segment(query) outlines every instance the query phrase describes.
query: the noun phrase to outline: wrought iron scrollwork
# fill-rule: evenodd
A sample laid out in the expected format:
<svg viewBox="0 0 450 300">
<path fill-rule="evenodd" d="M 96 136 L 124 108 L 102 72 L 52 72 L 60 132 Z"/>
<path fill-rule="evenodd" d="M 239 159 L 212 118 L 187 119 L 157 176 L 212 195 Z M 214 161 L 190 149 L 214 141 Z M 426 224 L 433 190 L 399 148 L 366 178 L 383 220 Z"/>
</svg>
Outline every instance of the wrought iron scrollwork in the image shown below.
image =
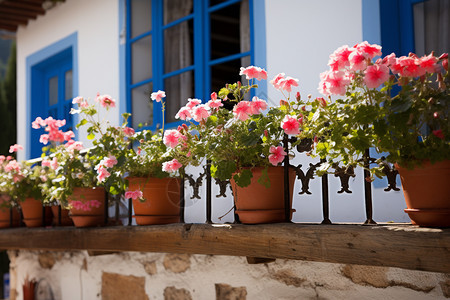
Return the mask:
<svg viewBox="0 0 450 300">
<path fill-rule="evenodd" d="M 315 164 L 310 163 L 306 175 L 301 168 L 302 166 L 300 163 L 298 166 L 294 167 L 297 177 L 297 179 L 301 180 L 302 183 L 301 192 L 299 192 L 300 196 L 302 194 L 307 194 L 309 195 L 313 194 L 309 191 L 309 184 L 310 180 L 314 178 L 314 172 L 316 168 L 320 165 L 320 161 L 319 163 Z"/>
<path fill-rule="evenodd" d="M 305 138 L 301 140 L 301 141 L 297 146 L 297 151 L 301 153 L 304 152 L 308 152 L 312 150 L 312 148 L 313 140 L 309 138 Z"/>
<path fill-rule="evenodd" d="M 389 191 L 393 190 L 396 191 L 400 191 L 400 190 L 396 185 L 396 176 L 398 175 L 398 171 L 394 168 L 389 165 L 390 164 L 385 161 L 384 160 L 381 164 L 383 167 L 382 172 L 386 175 L 388 182 L 388 187 L 383 191 Z"/>
<path fill-rule="evenodd" d="M 202 186 L 203 177 L 206 175 L 206 172 L 202 172 L 197 179 L 194 179 L 193 175 L 187 174 L 185 174 L 185 177 L 188 181 L 190 185 L 193 189 L 193 194 L 190 199 L 194 199 L 194 198 L 198 199 L 202 199 L 201 198 L 199 194 L 199 190 L 200 186 Z"/>
<path fill-rule="evenodd" d="M 337 193 L 341 194 L 342 193 L 352 193 L 352 192 L 349 188 L 349 181 L 350 177 L 354 177 L 356 176 L 354 172 L 354 167 L 352 166 L 345 167 L 333 166 L 335 170 L 334 177 L 339 177 L 341 184 L 341 189 Z"/>
<path fill-rule="evenodd" d="M 219 186 L 220 190 L 218 195 L 216 195 L 217 198 L 222 197 L 226 197 L 226 190 L 228 185 L 230 185 L 230 190 L 231 188 L 230 181 L 228 180 L 222 180 L 215 178 L 215 183 Z"/>
</svg>

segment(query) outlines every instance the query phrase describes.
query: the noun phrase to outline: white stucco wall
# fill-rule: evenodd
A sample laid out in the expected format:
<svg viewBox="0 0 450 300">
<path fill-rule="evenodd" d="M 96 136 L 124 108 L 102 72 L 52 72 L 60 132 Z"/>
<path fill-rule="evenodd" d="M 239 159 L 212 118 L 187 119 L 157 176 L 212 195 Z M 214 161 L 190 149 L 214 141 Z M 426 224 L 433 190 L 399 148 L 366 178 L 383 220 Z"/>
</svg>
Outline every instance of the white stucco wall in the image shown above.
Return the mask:
<svg viewBox="0 0 450 300">
<path fill-rule="evenodd" d="M 118 100 L 119 94 L 119 9 L 118 1 L 112 0 L 66 0 L 65 2 L 47 11 L 45 15 L 38 16 L 36 20 L 30 20 L 26 27 L 20 26 L 17 32 L 17 118 L 18 144 L 28 147 L 27 130 L 31 130 L 31 124 L 27 124 L 26 90 L 27 86 L 26 61 L 27 57 L 47 47 L 76 32 L 78 36 L 78 80 L 79 86 L 78 95 L 94 99 L 97 93 L 109 94 Z M 116 113 L 109 113 L 108 118 L 113 124 L 117 124 L 119 120 L 118 109 Z M 19 153 L 19 159 L 25 159 L 25 153 Z M 81 141 L 87 142 L 83 137 L 80 133 Z"/>
</svg>

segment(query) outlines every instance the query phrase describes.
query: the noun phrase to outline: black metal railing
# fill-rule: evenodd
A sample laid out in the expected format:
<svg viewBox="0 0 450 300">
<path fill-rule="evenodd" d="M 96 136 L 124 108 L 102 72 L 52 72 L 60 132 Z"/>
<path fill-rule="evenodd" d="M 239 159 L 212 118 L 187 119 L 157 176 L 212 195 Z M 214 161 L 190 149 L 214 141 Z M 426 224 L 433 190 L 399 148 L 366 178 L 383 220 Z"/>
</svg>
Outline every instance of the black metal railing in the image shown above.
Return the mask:
<svg viewBox="0 0 450 300">
<path fill-rule="evenodd" d="M 207 223 L 212 225 L 212 205 L 213 197 L 217 198 L 226 196 L 227 187 L 231 186 L 230 181 L 212 180 L 210 168 L 210 161 L 207 161 L 202 171 L 195 178 L 194 174 L 183 174 L 180 179 L 180 219 L 181 223 L 185 223 L 186 189 L 189 185 L 192 189 L 191 199 L 203 199 L 200 195 L 200 188 L 205 182 L 206 190 L 205 200 L 206 208 L 205 214 Z M 291 201 L 289 177 L 289 168 L 295 169 L 296 181 L 301 183 L 299 195 L 311 195 L 310 187 L 310 183 L 314 178 L 314 171 L 327 161 L 321 158 L 317 163 L 309 163 L 309 166 L 304 166 L 300 164 L 296 166 L 292 165 L 288 154 L 283 161 L 284 171 L 284 191 L 285 221 L 290 223 L 291 215 Z M 127 211 L 128 226 L 133 225 L 133 209 L 132 200 L 128 198 L 127 205 L 120 198 L 111 195 L 105 192 L 105 226 L 110 221 L 109 210 L 109 203 L 115 203 L 114 215 L 116 220 L 115 224 L 119 223 L 121 205 L 126 207 Z M 321 176 L 322 224 L 331 224 L 330 215 L 330 199 L 329 174 L 325 174 Z M 368 180 L 364 180 L 363 188 L 364 190 L 365 220 L 364 225 L 370 225 L 378 224 L 373 219 L 372 183 Z M 351 194 L 349 179 L 356 176 L 353 167 L 345 168 L 335 167 L 334 177 L 339 178 L 341 187 L 337 194 L 347 193 Z M 383 171 L 386 176 L 389 185 L 383 190 L 387 192 L 400 190 L 396 185 L 396 178 L 399 173 L 386 162 L 384 162 Z M 303 141 L 296 147 L 298 154 L 308 151 L 312 141 Z M 370 157 L 370 153 L 367 149 L 363 157 L 366 169 L 372 164 L 376 163 L 377 159 Z M 288 145 L 294 141 L 285 136 L 283 142 L 286 153 L 289 153 Z M 52 225 L 61 225 L 61 205 L 58 209 L 57 224 Z M 213 183 L 220 188 L 219 195 L 213 195 Z M 13 227 L 13 207 L 10 210 L 10 227 Z M 46 209 L 44 205 L 42 221 L 46 225 Z M 234 212 L 234 223 L 240 223 L 238 215 Z M 368 171 L 364 170 L 363 175 L 365 179 L 371 175 Z M 20 223 L 23 227 L 23 214 L 20 212 Z"/>
</svg>

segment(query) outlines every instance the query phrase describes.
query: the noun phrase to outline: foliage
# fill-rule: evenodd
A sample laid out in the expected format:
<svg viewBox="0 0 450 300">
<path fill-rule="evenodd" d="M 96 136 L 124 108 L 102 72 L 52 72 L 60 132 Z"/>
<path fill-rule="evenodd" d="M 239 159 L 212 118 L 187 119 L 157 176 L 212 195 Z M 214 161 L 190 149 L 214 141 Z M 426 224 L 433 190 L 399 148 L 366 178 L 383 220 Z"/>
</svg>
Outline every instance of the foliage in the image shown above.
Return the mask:
<svg viewBox="0 0 450 300">
<path fill-rule="evenodd" d="M 419 58 L 414 53 L 406 57 L 396 57 L 392 54 L 373 62 L 373 58 L 381 55 L 381 47 L 363 42 L 351 48 L 344 46 L 336 50 L 330 57 L 330 70 L 322 74 L 319 90 L 326 96 L 336 95 L 345 96 L 334 101 L 320 98 L 311 103 L 311 109 L 300 137 L 314 139 L 314 154 L 327 159 L 327 163 L 318 170 L 319 174 L 325 172 L 331 167 L 341 164 L 353 167 L 357 165 L 368 168 L 367 163 L 364 159 L 364 152 L 373 146 L 377 152 L 388 156 L 377 160 L 380 165 L 370 168 L 372 175 L 383 176 L 382 165 L 384 159 L 390 162 L 410 167 L 416 166 L 427 159 L 434 161 L 449 159 L 449 124 L 448 55 L 436 57 L 432 54 Z"/>
<path fill-rule="evenodd" d="M 177 117 L 184 120 L 191 121 L 189 127 L 183 127 L 179 129 L 180 135 L 180 142 L 173 149 L 181 157 L 180 162 L 184 165 L 190 163 L 198 166 L 204 158 L 211 162 L 211 173 L 213 177 L 223 180 L 234 179 L 238 185 L 243 187 L 249 185 L 252 174 L 251 169 L 255 167 L 268 167 L 272 165 L 277 165 L 282 162 L 287 154 L 282 145 L 285 132 L 282 127 L 284 118 L 292 112 L 284 105 L 268 108 L 268 104 L 263 100 L 255 96 L 251 101 L 245 100 L 246 95 L 259 86 L 253 83 L 253 79 L 262 80 L 268 78 L 265 70 L 251 66 L 247 68 L 241 68 L 241 75 L 245 74 L 250 81 L 248 85 L 243 85 L 239 82 L 232 84 L 228 84 L 217 93 L 211 94 L 211 100 L 203 105 L 199 99 L 189 99 L 189 103 L 178 112 Z M 266 186 L 271 183 L 265 182 Z"/>
</svg>

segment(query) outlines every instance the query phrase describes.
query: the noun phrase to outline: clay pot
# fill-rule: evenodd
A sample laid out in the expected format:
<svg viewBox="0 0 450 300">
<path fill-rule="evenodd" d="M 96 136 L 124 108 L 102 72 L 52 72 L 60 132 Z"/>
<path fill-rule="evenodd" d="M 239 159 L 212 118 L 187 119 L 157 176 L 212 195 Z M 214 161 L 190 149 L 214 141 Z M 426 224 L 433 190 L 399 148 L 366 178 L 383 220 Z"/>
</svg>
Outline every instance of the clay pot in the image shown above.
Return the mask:
<svg viewBox="0 0 450 300">
<path fill-rule="evenodd" d="M 284 166 L 268 167 L 268 174 L 270 181 L 269 189 L 257 182 L 262 174 L 263 168 L 252 168 L 253 175 L 250 185 L 243 188 L 238 186 L 233 179 L 230 180 L 236 207 L 236 214 L 238 214 L 241 223 L 248 224 L 274 223 L 285 222 L 284 185 Z M 295 178 L 295 171 L 290 167 L 289 172 L 290 202 L 290 207 L 291 211 L 290 220 L 294 211 L 292 208 L 292 195 Z"/>
<path fill-rule="evenodd" d="M 67 209 L 61 208 L 61 224 L 59 224 L 59 205 L 52 205 L 51 208 L 52 213 L 53 217 L 52 222 L 53 226 L 72 226 L 74 225 L 72 220 L 69 215 L 69 212 L 71 212 Z"/>
<path fill-rule="evenodd" d="M 12 208 L 12 209 L 7 206 L 6 206 L 10 201 L 10 196 L 4 194 L 0 194 L 0 228 L 18 227 L 20 224 L 20 214 L 16 208 Z M 2 206 L 2 204 L 5 204 L 5 206 Z M 12 217 L 12 221 L 11 223 L 11 219 Z"/>
<path fill-rule="evenodd" d="M 401 180 L 407 208 L 405 211 L 409 216 L 413 224 L 430 227 L 450 227 L 450 186 L 449 182 L 450 174 L 450 160 L 433 163 L 425 162 L 421 167 L 416 167 L 412 170 L 407 169 L 396 165 L 395 167 L 399 172 Z"/>
<path fill-rule="evenodd" d="M 70 212 L 70 216 L 74 223 L 76 227 L 92 227 L 101 226 L 105 224 L 105 191 L 103 187 L 88 188 L 86 187 L 75 187 L 72 194 L 68 198 L 69 203 L 71 207 Z M 86 204 L 86 209 L 81 209 L 72 203 L 75 201 L 79 201 Z M 89 205 L 90 202 L 96 200 L 101 203 L 99 207 Z"/>
<path fill-rule="evenodd" d="M 43 222 L 43 205 L 41 201 L 31 197 L 27 197 L 24 201 L 20 202 L 20 206 L 22 210 L 23 216 L 23 221 L 26 225 L 28 227 L 40 227 L 44 225 Z"/>
<path fill-rule="evenodd" d="M 167 224 L 180 222 L 180 180 L 177 178 L 155 178 L 134 177 L 128 178 L 129 184 L 128 191 L 133 191 L 138 190 L 142 191 L 145 201 L 133 200 L 134 216 L 138 225 L 144 225 Z"/>
</svg>

